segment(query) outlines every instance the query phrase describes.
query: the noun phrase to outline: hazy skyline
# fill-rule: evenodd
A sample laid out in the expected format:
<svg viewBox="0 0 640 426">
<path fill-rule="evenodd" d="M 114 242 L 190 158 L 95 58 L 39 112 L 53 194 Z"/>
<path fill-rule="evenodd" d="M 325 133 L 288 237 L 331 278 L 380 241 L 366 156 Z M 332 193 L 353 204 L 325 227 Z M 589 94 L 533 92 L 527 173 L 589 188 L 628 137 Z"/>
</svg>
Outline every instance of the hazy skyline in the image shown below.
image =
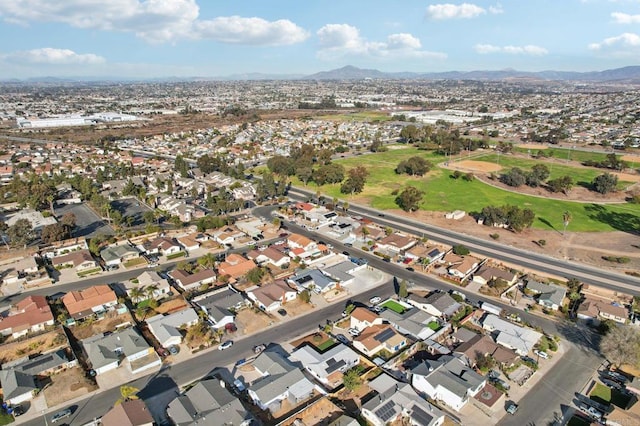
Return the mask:
<svg viewBox="0 0 640 426">
<path fill-rule="evenodd" d="M 640 55 L 640 0 L 592 0 L 414 1 L 353 0 L 338 2 L 309 0 L 304 2 L 288 0 L 224 2 L 217 0 L 0 0 L 0 78 L 23 78 L 43 76 L 114 76 L 138 78 L 203 76 L 210 77 L 247 73 L 308 74 L 349 65 L 386 71 L 426 72 L 513 69 L 528 71 L 554 70 L 593 71 L 638 64 Z"/>
</svg>

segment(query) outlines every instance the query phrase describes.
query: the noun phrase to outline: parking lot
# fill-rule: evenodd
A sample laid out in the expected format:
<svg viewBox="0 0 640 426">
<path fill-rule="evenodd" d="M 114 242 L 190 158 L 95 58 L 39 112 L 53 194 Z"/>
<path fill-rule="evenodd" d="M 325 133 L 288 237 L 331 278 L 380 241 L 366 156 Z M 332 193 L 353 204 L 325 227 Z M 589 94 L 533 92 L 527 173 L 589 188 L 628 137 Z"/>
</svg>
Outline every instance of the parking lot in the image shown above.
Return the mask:
<svg viewBox="0 0 640 426">
<path fill-rule="evenodd" d="M 112 208 L 121 214 L 124 222 L 131 226 L 138 226 L 144 224 L 144 220 L 143 216 L 145 211 L 151 211 L 151 209 L 134 198 L 124 198 L 122 199 L 111 201 Z"/>
<path fill-rule="evenodd" d="M 86 204 L 70 204 L 68 205 L 56 206 L 55 211 L 56 217 L 59 219 L 67 213 L 73 213 L 76 218 L 76 227 L 73 232 L 73 237 L 93 237 L 99 234 L 107 235 L 111 235 L 115 234 L 114 230 L 106 223 L 92 210 Z"/>
</svg>

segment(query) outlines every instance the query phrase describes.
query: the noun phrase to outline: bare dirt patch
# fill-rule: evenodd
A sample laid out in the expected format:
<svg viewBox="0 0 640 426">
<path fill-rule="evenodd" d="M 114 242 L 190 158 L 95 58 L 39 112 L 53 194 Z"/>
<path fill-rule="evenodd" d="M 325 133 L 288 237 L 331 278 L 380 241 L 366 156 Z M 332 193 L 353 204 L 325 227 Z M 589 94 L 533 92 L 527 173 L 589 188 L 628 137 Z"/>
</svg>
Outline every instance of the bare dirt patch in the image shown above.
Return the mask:
<svg viewBox="0 0 640 426">
<path fill-rule="evenodd" d="M 471 171 L 488 173 L 492 172 L 496 172 L 502 169 L 502 167 L 496 164 L 488 162 L 483 161 L 467 160 L 463 160 L 452 165 L 453 168 L 460 169 L 469 170 Z"/>
<path fill-rule="evenodd" d="M 85 339 L 89 337 L 109 331 L 113 332 L 116 330 L 116 326 L 127 323 L 133 324 L 134 321 L 129 312 L 122 314 L 118 314 L 114 311 L 106 314 L 104 319 L 100 320 L 87 320 L 70 327 L 70 330 L 75 337 L 79 340 Z"/>
<path fill-rule="evenodd" d="M 312 405 L 300 412 L 293 418 L 288 419 L 281 423 L 282 426 L 291 426 L 295 424 L 299 421 L 303 424 L 315 425 L 328 424 L 342 415 L 342 410 L 341 410 L 327 398 L 321 398 L 318 402 Z"/>
<path fill-rule="evenodd" d="M 568 232 L 564 236 L 561 232 L 549 230 L 528 229 L 520 233 L 515 233 L 509 230 L 478 225 L 472 217 L 467 216 L 459 220 L 450 220 L 445 218 L 443 212 L 436 212 L 420 211 L 408 213 L 398 209 L 390 211 L 395 214 L 443 228 L 457 231 L 490 241 L 494 241 L 489 234 L 499 234 L 498 242 L 507 245 L 564 259 L 577 261 L 617 270 L 619 272 L 640 270 L 640 252 L 637 235 L 621 232 L 578 233 Z M 601 258 L 606 254 L 629 257 L 631 262 L 623 265 L 613 264 Z M 535 242 L 544 239 L 546 243 L 543 248 Z M 518 269 L 523 270 L 519 265 L 507 265 Z"/>
<path fill-rule="evenodd" d="M 50 376 L 51 384 L 43 390 L 48 407 L 53 407 L 75 398 L 82 396 L 97 389 L 97 385 L 85 376 L 84 372 L 79 368 L 71 368 Z"/>
<path fill-rule="evenodd" d="M 154 309 L 158 314 L 165 314 L 182 310 L 186 308 L 188 304 L 184 298 L 180 295 L 175 297 L 175 298 L 164 301 L 158 307 Z"/>
<path fill-rule="evenodd" d="M 622 156 L 621 160 L 626 161 L 632 163 L 640 163 L 640 156 L 636 155 L 631 155 L 627 154 L 627 155 Z"/>
<path fill-rule="evenodd" d="M 23 340 L 11 341 L 0 346 L 0 364 L 5 363 L 24 357 L 54 350 L 63 347 L 67 345 L 67 339 L 63 330 L 60 328 L 49 332 Z"/>
<path fill-rule="evenodd" d="M 274 317 L 270 314 L 251 308 L 238 311 L 235 318 L 235 322 L 239 330 L 246 335 L 252 334 L 263 330 L 272 325 L 274 321 Z"/>
<path fill-rule="evenodd" d="M 330 340 L 332 340 L 330 336 L 323 332 L 318 331 L 318 332 L 310 334 L 301 338 L 291 342 L 291 346 L 298 347 L 306 343 L 313 346 L 318 347 L 322 346 L 325 343 Z"/>
</svg>

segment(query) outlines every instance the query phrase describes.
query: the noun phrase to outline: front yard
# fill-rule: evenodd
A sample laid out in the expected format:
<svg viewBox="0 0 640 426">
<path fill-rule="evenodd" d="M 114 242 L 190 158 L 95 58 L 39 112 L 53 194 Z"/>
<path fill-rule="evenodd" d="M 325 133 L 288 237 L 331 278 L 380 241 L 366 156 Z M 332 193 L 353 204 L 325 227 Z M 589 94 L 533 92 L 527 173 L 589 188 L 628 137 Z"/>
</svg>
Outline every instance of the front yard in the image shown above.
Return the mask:
<svg viewBox="0 0 640 426">
<path fill-rule="evenodd" d="M 126 323 L 133 323 L 133 320 L 129 312 L 123 314 L 119 314 L 115 311 L 107 312 L 103 320 L 85 319 L 84 321 L 76 323 L 76 325 L 69 327 L 76 339 L 80 340 L 99 334 L 109 331 L 112 332 L 116 330 L 116 326 Z"/>
<path fill-rule="evenodd" d="M 391 310 L 399 314 L 403 314 L 406 310 L 406 308 L 400 304 L 392 300 L 388 300 L 381 305 L 383 307 Z"/>
<path fill-rule="evenodd" d="M 49 407 L 56 406 L 72 399 L 88 394 L 98 388 L 94 382 L 87 378 L 81 368 L 76 367 L 65 370 L 50 377 L 51 384 L 44 389 L 44 396 Z"/>
<path fill-rule="evenodd" d="M 612 389 L 600 383 L 597 383 L 590 394 L 590 398 L 597 402 L 607 405 L 610 403 L 614 405 L 625 410 L 630 400 L 630 396 L 624 394 L 614 389 Z"/>
<path fill-rule="evenodd" d="M 329 336 L 323 332 L 317 332 L 308 335 L 290 343 L 295 347 L 301 347 L 305 342 L 315 347 L 319 352 L 323 352 L 334 345 L 336 342 Z"/>
<path fill-rule="evenodd" d="M 62 329 L 59 328 L 52 331 L 29 338 L 18 340 L 11 339 L 6 343 L 0 346 L 0 363 L 6 363 L 24 357 L 36 354 L 43 352 L 47 352 L 67 345 L 67 339 Z"/>
</svg>

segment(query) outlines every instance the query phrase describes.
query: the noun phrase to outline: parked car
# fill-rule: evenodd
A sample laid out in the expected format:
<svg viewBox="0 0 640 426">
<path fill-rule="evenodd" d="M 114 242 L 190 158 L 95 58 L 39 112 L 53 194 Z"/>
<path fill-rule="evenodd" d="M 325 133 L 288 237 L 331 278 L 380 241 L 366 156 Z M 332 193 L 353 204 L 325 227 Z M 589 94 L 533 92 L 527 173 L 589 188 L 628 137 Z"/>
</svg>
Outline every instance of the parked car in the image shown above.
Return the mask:
<svg viewBox="0 0 640 426">
<path fill-rule="evenodd" d="M 356 337 L 360 335 L 360 331 L 356 328 L 349 328 L 348 331 L 352 336 Z"/>
<path fill-rule="evenodd" d="M 506 407 L 506 412 L 512 415 L 513 415 L 517 412 L 518 406 L 519 405 L 513 402 L 509 402 Z"/>
<path fill-rule="evenodd" d="M 608 387 L 615 390 L 622 391 L 623 389 L 623 385 L 615 381 L 607 379 L 602 379 L 602 383 L 606 385 Z"/>
<path fill-rule="evenodd" d="M 579 409 L 598 421 L 602 420 L 602 413 L 594 407 L 593 406 L 589 406 L 585 403 L 581 403 L 579 407 Z"/>
<path fill-rule="evenodd" d="M 528 356 L 522 356 L 521 358 L 523 362 L 530 363 L 536 365 L 537 365 L 537 361 L 532 358 Z"/>
<path fill-rule="evenodd" d="M 239 379 L 235 379 L 233 383 L 233 384 L 235 388 L 238 392 L 243 392 L 246 388 L 242 381 Z"/>
<path fill-rule="evenodd" d="M 376 313 L 380 313 L 385 309 L 379 306 L 373 306 L 369 308 L 371 311 Z"/>
<path fill-rule="evenodd" d="M 238 360 L 237 360 L 235 364 L 236 367 L 239 367 L 247 363 L 247 362 L 246 358 L 242 358 Z"/>
<path fill-rule="evenodd" d="M 336 337 L 336 341 L 337 340 L 341 343 L 348 345 L 350 342 L 348 338 L 342 334 L 338 334 L 334 337 Z"/>
<path fill-rule="evenodd" d="M 16 405 L 11 407 L 12 411 L 10 412 L 15 416 L 13 417 L 18 417 L 24 414 L 24 409 L 22 405 Z"/>
<path fill-rule="evenodd" d="M 284 309 L 280 309 L 277 311 L 279 315 L 283 316 L 283 317 L 287 315 L 287 311 Z"/>
<path fill-rule="evenodd" d="M 407 267 L 406 270 L 410 272 L 414 272 L 416 270 L 412 267 Z"/>
<path fill-rule="evenodd" d="M 347 251 L 343 251 L 342 254 L 346 256 L 350 256 L 350 253 Z"/>
<path fill-rule="evenodd" d="M 220 350 L 224 350 L 229 348 L 233 345 L 233 341 L 229 340 L 226 341 L 221 343 L 218 348 Z"/>
<path fill-rule="evenodd" d="M 260 353 L 266 349 L 266 345 L 262 344 L 260 344 L 253 347 L 253 351 L 255 354 L 259 354 Z"/>
<path fill-rule="evenodd" d="M 58 412 L 54 414 L 51 418 L 51 423 L 55 423 L 67 417 L 71 416 L 72 412 L 73 411 L 69 408 L 66 409 Z"/>
<path fill-rule="evenodd" d="M 617 382 L 622 384 L 626 384 L 628 382 L 628 378 L 622 374 L 614 371 L 607 371 L 603 374 L 607 377 Z"/>
<path fill-rule="evenodd" d="M 549 359 L 549 355 L 545 352 L 544 351 L 534 350 L 534 354 L 538 356 L 543 359 Z"/>
<path fill-rule="evenodd" d="M 369 299 L 370 304 L 375 305 L 381 302 L 382 301 L 381 297 L 377 296 L 375 296 Z"/>
</svg>

